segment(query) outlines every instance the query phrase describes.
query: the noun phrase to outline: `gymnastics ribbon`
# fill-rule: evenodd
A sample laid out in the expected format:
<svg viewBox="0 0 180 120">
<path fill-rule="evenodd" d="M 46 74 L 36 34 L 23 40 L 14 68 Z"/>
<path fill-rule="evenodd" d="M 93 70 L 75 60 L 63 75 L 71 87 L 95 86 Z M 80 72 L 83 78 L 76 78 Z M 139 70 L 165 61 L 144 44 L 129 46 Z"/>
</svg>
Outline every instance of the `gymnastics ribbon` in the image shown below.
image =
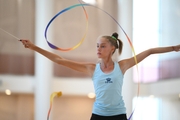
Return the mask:
<svg viewBox="0 0 180 120">
<path fill-rule="evenodd" d="M 54 49 L 62 51 L 68 51 L 73 50 L 80 46 L 84 40 L 87 34 L 88 28 L 88 17 L 87 13 L 82 4 L 76 4 L 74 5 L 73 5 L 64 9 L 56 14 L 49 22 L 46 27 L 44 35 L 45 35 L 45 38 L 49 46 Z M 86 17 L 86 28 L 84 36 L 82 38 L 79 43 L 74 46 L 74 47 L 63 49 L 64 48 L 60 48 L 54 45 L 48 41 L 47 34 L 48 29 L 50 25 L 55 19 L 56 18 L 63 13 L 67 11 L 73 9 L 71 8 L 79 7 L 77 6 L 82 6 Z"/>
<path fill-rule="evenodd" d="M 79 43 L 75 46 L 71 48 L 65 49 L 59 48 L 49 42 L 48 43 L 47 36 L 47 31 L 49 26 L 54 19 L 61 14 L 66 11 L 76 7 L 83 6 L 89 6 L 94 7 L 104 12 L 105 13 L 118 25 L 125 35 L 129 43 L 133 53 L 135 62 L 137 69 L 138 72 L 138 67 L 137 63 L 138 64 L 135 51 L 132 43 L 129 37 L 125 31 L 114 17 L 104 10 L 96 6 L 95 6 L 88 4 L 76 4 L 74 5 L 69 7 L 64 9 L 65 10 L 60 11 L 59 13 L 54 16 L 48 24 L 45 31 L 45 37 L 49 46 L 54 49 L 58 50 L 67 51 L 72 50 L 76 48 L 81 44 L 84 39 L 86 35 L 86 32 L 83 38 L 80 42 L 81 43 Z M 135 109 L 135 107 L 129 118 L 128 119 L 128 120 L 132 120 L 131 119 L 134 113 Z M 138 87 L 137 98 L 139 95 L 139 81 L 138 83 Z M 87 14 L 85 11 L 87 22 L 88 24 L 88 19 Z M 86 31 L 87 29 L 89 27 L 86 27 Z"/>
<path fill-rule="evenodd" d="M 62 92 L 54 92 L 51 94 L 50 101 L 50 106 L 47 117 L 47 120 L 49 120 L 49 118 L 52 107 L 54 97 L 58 96 L 56 97 L 58 97 L 62 96 Z"/>
<path fill-rule="evenodd" d="M 86 11 L 84 7 L 80 1 L 78 0 L 81 4 L 74 5 L 67 8 L 61 11 L 52 18 L 48 24 L 45 30 L 45 37 L 47 42 L 50 47 L 57 50 L 66 51 L 72 50 L 76 48 L 81 45 L 85 38 L 87 33 L 88 27 L 88 16 Z M 71 9 L 75 7 L 76 7 L 78 6 L 82 6 L 83 9 L 86 17 L 86 31 L 83 37 L 77 45 L 71 48 L 65 49 L 59 48 L 49 42 L 48 43 L 47 37 L 47 33 L 46 35 L 49 26 L 54 19 L 58 16 L 64 12 L 66 12 L 66 11 Z M 49 120 L 50 113 L 52 108 L 53 100 L 55 96 L 59 97 L 62 96 L 62 92 L 54 92 L 51 94 L 50 101 L 50 106 L 47 117 L 47 120 Z"/>
</svg>

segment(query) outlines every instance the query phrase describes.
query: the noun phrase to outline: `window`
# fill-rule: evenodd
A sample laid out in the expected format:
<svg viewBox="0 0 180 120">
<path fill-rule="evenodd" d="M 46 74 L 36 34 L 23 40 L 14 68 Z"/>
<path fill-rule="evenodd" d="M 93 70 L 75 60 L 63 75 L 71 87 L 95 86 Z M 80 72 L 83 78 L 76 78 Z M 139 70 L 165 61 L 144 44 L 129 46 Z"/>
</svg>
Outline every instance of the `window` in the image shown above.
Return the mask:
<svg viewBox="0 0 180 120">
<path fill-rule="evenodd" d="M 180 26 L 180 10 L 179 5 L 180 7 L 180 1 L 178 0 L 169 0 L 163 1 L 159 0 L 134 0 L 133 3 L 133 42 L 136 53 L 137 54 L 142 51 L 151 48 L 155 47 L 159 47 L 175 45 L 179 44 L 180 38 L 179 31 L 178 33 Z M 178 72 L 179 70 L 180 72 L 180 55 L 175 52 L 173 52 L 162 54 L 156 55 L 152 55 L 147 58 L 139 64 L 138 63 L 139 73 L 135 72 L 138 70 L 134 69 L 134 81 L 136 82 L 139 80 L 143 83 L 155 82 L 161 80 L 169 79 L 174 78 L 179 78 L 180 76 Z"/>
</svg>

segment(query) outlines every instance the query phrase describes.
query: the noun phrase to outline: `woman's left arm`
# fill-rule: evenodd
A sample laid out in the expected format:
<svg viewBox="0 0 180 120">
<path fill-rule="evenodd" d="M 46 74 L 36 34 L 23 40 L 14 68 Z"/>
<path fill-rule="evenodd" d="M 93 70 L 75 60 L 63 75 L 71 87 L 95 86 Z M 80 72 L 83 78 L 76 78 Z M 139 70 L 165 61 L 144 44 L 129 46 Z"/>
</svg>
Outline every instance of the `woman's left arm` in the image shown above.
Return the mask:
<svg viewBox="0 0 180 120">
<path fill-rule="evenodd" d="M 176 51 L 176 52 L 180 51 L 180 45 L 178 45 L 176 46 L 163 47 L 153 48 L 151 50 L 151 54 L 165 53 L 168 52 Z"/>
<path fill-rule="evenodd" d="M 152 48 L 144 51 L 136 55 L 137 63 L 139 63 L 147 57 L 152 54 L 157 54 L 170 52 L 175 51 L 177 52 L 180 51 L 180 45 L 178 45 L 176 46 L 162 47 Z M 127 70 L 135 65 L 136 63 L 134 59 L 134 57 L 132 57 L 128 59 L 125 59 L 119 62 L 120 65 L 123 72 L 124 74 L 126 71 Z"/>
</svg>

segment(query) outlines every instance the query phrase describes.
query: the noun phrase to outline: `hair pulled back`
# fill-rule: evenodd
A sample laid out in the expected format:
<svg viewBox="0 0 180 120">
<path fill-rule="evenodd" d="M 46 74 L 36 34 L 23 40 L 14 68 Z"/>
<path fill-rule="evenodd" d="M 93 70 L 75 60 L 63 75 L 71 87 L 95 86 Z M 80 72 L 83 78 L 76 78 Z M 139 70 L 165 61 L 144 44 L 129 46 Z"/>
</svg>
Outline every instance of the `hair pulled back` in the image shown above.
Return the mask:
<svg viewBox="0 0 180 120">
<path fill-rule="evenodd" d="M 111 36 L 102 36 L 107 39 L 108 39 L 111 44 L 112 45 L 116 48 L 113 53 L 114 53 L 117 48 L 120 55 L 122 53 L 123 43 L 119 38 L 118 40 L 118 33 L 114 32 Z"/>
</svg>

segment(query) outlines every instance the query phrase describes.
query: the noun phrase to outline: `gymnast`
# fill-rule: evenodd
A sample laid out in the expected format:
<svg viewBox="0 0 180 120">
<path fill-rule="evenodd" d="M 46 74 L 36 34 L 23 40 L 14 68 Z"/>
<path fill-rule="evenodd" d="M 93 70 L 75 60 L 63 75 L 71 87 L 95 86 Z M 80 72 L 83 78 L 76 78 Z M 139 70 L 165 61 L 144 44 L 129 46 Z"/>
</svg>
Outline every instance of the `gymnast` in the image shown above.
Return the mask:
<svg viewBox="0 0 180 120">
<path fill-rule="evenodd" d="M 118 33 L 114 33 L 110 36 L 102 36 L 98 37 L 97 42 L 97 57 L 101 60 L 97 63 L 93 63 L 79 62 L 69 60 L 62 57 L 51 52 L 45 50 L 33 44 L 31 41 L 22 39 L 21 41 L 25 48 L 28 48 L 32 50 L 41 54 L 52 61 L 60 65 L 62 65 L 77 71 L 85 73 L 91 75 L 94 86 L 96 96 L 95 101 L 93 106 L 92 115 L 90 119 L 91 120 L 127 120 L 125 103 L 124 103 L 122 95 L 122 91 L 123 79 L 124 75 L 127 70 L 135 65 L 136 65 L 136 60 L 135 62 L 134 57 L 129 58 L 118 61 L 113 60 L 112 57 L 116 50 L 117 48 L 120 56 L 121 55 L 123 46 L 123 42 L 118 38 Z M 160 47 L 152 48 L 148 49 L 136 55 L 137 63 L 139 63 L 143 60 L 150 55 L 155 54 L 165 53 L 174 51 L 179 52 L 180 50 L 180 44 L 175 46 Z"/>
</svg>

